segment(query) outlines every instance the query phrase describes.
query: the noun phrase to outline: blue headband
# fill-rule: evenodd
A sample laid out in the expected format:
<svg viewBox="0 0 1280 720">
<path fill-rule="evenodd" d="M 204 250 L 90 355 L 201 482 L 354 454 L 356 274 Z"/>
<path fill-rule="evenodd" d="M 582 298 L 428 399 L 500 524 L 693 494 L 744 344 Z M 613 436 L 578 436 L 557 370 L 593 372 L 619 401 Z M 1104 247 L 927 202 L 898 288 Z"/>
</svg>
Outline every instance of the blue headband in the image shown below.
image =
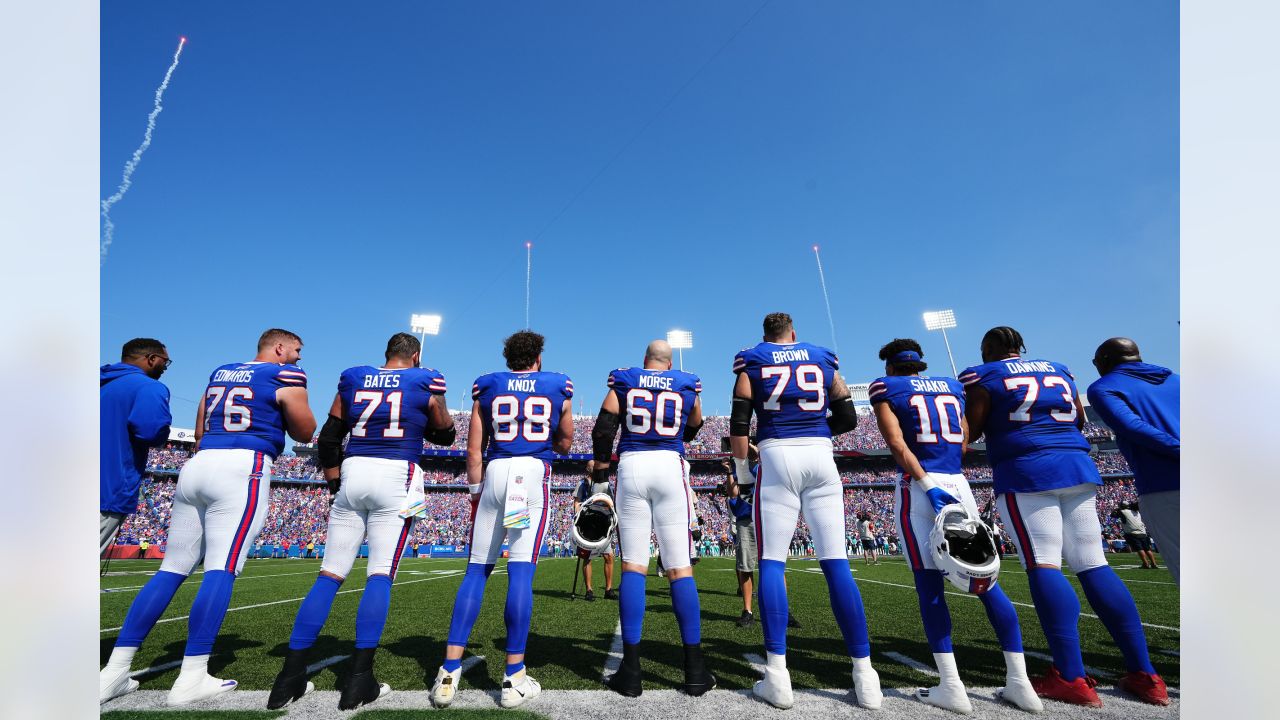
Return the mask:
<svg viewBox="0 0 1280 720">
<path fill-rule="evenodd" d="M 897 353 L 890 358 L 891 364 L 901 364 L 911 362 L 921 362 L 921 355 L 915 351 L 908 350 Z"/>
</svg>

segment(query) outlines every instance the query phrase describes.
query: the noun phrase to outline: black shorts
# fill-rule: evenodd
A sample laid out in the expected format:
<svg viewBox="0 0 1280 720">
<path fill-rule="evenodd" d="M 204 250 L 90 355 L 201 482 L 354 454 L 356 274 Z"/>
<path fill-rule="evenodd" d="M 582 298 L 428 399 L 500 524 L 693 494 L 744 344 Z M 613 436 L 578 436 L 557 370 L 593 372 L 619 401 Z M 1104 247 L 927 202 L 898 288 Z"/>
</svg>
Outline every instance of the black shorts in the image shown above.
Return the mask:
<svg viewBox="0 0 1280 720">
<path fill-rule="evenodd" d="M 1152 548 L 1149 536 L 1145 535 L 1127 534 L 1124 536 L 1127 546 L 1133 551 L 1143 551 L 1150 552 Z"/>
</svg>

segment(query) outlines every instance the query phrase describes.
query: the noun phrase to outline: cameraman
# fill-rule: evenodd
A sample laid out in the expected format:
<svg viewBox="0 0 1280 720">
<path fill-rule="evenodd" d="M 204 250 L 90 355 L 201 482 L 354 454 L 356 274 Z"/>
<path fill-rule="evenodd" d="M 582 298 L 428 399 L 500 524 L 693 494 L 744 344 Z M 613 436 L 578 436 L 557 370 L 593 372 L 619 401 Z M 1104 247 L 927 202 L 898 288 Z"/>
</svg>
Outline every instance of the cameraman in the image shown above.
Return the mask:
<svg viewBox="0 0 1280 720">
<path fill-rule="evenodd" d="M 1121 503 L 1110 515 L 1121 520 L 1121 531 L 1127 545 L 1137 553 L 1142 564 L 1140 569 L 1158 569 L 1152 549 L 1151 543 L 1144 523 L 1138 511 L 1138 502 Z"/>
</svg>

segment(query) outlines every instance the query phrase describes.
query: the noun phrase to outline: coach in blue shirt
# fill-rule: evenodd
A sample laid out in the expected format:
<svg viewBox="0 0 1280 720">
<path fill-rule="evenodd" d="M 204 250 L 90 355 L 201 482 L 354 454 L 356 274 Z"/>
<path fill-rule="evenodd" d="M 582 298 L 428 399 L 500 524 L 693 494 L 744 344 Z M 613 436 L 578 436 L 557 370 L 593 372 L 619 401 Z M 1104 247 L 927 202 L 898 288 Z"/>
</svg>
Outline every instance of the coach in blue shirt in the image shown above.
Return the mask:
<svg viewBox="0 0 1280 720">
<path fill-rule="evenodd" d="M 146 466 L 148 448 L 162 444 L 167 440 L 172 419 L 169 406 L 170 395 L 167 387 L 158 381 L 172 362 L 164 345 L 156 339 L 136 338 L 123 345 L 120 363 L 105 365 L 100 368 L 100 553 L 104 553 L 113 542 L 125 517 L 136 510 L 140 483 Z"/>
<path fill-rule="evenodd" d="M 1118 447 L 1133 471 L 1140 500 L 1140 512 L 1175 580 L 1179 581 L 1180 415 L 1180 377 L 1167 368 L 1143 362 L 1135 342 L 1127 338 L 1111 338 L 1098 346 L 1093 362 L 1101 377 L 1088 388 L 1087 395 L 1091 404 L 1115 434 Z"/>
</svg>

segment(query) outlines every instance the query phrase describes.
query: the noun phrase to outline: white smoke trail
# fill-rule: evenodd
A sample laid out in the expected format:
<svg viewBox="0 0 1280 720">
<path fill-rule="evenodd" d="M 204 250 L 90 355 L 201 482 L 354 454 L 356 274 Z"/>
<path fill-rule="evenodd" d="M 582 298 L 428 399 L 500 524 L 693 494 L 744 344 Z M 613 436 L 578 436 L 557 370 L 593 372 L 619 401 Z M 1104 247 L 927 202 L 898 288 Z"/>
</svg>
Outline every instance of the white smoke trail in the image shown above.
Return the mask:
<svg viewBox="0 0 1280 720">
<path fill-rule="evenodd" d="M 820 258 L 818 245 L 814 245 L 813 249 L 817 263 L 821 286 L 828 317 L 833 347 L 832 349 L 838 354 L 838 343 L 836 339 L 835 327 L 826 284 L 823 269 Z"/>
<path fill-rule="evenodd" d="M 157 117 L 162 110 L 162 97 L 179 62 L 187 38 L 182 37 L 176 50 L 171 64 L 165 74 L 162 82 L 155 92 L 154 108 L 149 115 L 143 141 L 126 164 L 123 173 L 122 181 L 115 193 L 101 203 L 101 212 L 104 223 L 104 235 L 100 250 L 100 265 L 104 263 L 109 247 L 113 240 L 114 225 L 109 216 L 111 207 L 120 201 L 130 188 L 133 174 L 143 155 L 151 143 Z"/>
<path fill-rule="evenodd" d="M 525 310 L 526 320 L 526 331 L 530 325 L 529 319 L 531 270 L 531 242 L 526 242 L 527 255 L 526 276 L 526 306 Z"/>
</svg>

